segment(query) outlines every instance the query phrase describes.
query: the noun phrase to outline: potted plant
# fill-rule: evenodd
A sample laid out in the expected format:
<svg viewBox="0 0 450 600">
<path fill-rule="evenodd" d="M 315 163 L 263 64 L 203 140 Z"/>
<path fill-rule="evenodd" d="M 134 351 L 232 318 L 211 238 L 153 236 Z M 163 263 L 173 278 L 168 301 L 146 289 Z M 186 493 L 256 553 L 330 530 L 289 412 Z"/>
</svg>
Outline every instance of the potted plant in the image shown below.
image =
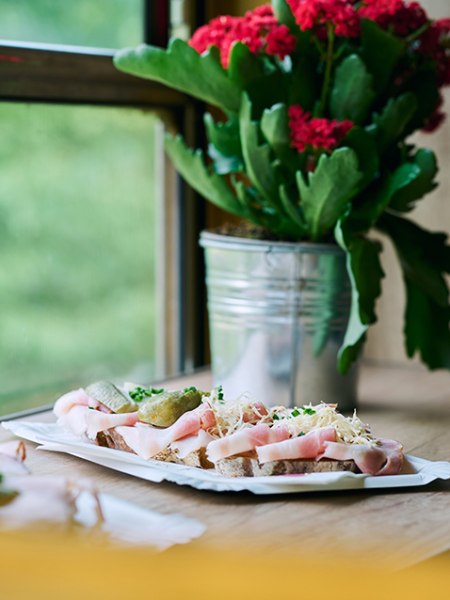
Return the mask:
<svg viewBox="0 0 450 600">
<path fill-rule="evenodd" d="M 166 136 L 166 149 L 178 170 L 193 188 L 214 204 L 254 225 L 250 232 L 263 241 L 205 235 L 202 244 L 207 247 L 212 328 L 213 371 L 230 386 L 264 392 L 266 401 L 354 401 L 354 374 L 351 367 L 360 352 L 369 326 L 376 322 L 375 303 L 382 290 L 381 244 L 369 236 L 374 228 L 392 239 L 402 268 L 407 295 L 404 329 L 408 357 L 418 353 L 429 369 L 450 368 L 449 300 L 445 274 L 450 272 L 450 248 L 445 234 L 426 231 L 406 216 L 421 198 L 436 187 L 437 161 L 432 151 L 413 147 L 406 139 L 416 130 L 434 131 L 443 120 L 441 87 L 450 84 L 450 19 L 432 20 L 418 3 L 399 0 L 275 0 L 240 17 L 220 16 L 196 31 L 188 43 L 175 38 L 166 50 L 146 45 L 120 51 L 114 59 L 118 69 L 160 82 L 193 96 L 218 110 L 215 118 L 207 111 L 204 120 L 209 145 L 207 155 L 187 148 L 181 137 Z"/>
</svg>

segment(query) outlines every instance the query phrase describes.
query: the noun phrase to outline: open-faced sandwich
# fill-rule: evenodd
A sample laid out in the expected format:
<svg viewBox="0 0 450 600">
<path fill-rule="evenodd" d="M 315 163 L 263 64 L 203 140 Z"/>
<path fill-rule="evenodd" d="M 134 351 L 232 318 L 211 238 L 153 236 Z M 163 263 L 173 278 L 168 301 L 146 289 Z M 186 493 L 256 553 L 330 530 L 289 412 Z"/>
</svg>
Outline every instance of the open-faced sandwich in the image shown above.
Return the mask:
<svg viewBox="0 0 450 600">
<path fill-rule="evenodd" d="M 346 417 L 338 412 L 336 405 L 324 404 L 302 406 L 293 408 L 279 407 L 267 407 L 244 396 L 233 402 L 225 401 L 220 387 L 206 393 L 192 387 L 178 391 L 140 387 L 127 384 L 120 388 L 109 382 L 99 382 L 66 394 L 55 403 L 54 412 L 62 426 L 78 436 L 86 438 L 99 445 L 134 453 L 143 458 L 177 463 L 207 469 L 214 469 L 227 477 L 279 475 L 331 471 L 349 471 L 374 475 L 390 475 L 399 473 L 403 462 L 403 448 L 399 442 L 374 437 L 369 428 L 356 416 Z"/>
</svg>

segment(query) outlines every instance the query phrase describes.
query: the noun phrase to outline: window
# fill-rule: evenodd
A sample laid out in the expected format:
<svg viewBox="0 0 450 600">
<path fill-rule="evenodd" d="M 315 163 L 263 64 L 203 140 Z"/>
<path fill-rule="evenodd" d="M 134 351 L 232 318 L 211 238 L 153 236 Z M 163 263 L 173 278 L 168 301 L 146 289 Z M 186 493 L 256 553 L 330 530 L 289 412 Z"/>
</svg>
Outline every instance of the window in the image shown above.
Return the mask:
<svg viewBox="0 0 450 600">
<path fill-rule="evenodd" d="M 83 0 L 71 4 L 37 0 L 23 1 L 19 17 L 13 0 L 1 0 L 0 47 L 0 244 L 2 256 L 0 269 L 0 415 L 50 403 L 58 393 L 99 378 L 126 379 L 146 383 L 199 365 L 203 360 L 202 312 L 202 287 L 194 278 L 201 278 L 202 270 L 196 239 L 202 220 L 202 208 L 164 160 L 161 119 L 184 131 L 193 131 L 197 107 L 182 95 L 158 85 L 117 73 L 111 62 L 113 50 L 102 49 L 136 44 L 144 40 L 164 45 L 171 30 L 188 37 L 191 26 L 203 20 L 204 2 L 124 0 Z M 100 18 L 108 10 L 108 19 Z"/>
</svg>

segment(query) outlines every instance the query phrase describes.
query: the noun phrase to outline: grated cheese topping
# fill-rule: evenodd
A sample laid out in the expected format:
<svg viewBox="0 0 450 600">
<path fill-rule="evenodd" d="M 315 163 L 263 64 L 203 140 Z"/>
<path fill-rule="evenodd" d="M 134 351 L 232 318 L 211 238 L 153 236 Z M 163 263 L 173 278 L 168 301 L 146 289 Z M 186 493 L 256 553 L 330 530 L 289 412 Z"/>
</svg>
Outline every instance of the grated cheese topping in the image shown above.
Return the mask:
<svg viewBox="0 0 450 600">
<path fill-rule="evenodd" d="M 214 388 L 209 396 L 203 396 L 203 402 L 209 405 L 215 416 L 216 424 L 207 431 L 213 436 L 224 437 L 243 429 L 261 423 L 273 424 L 273 420 L 270 413 L 263 404 L 253 401 L 247 394 L 243 394 L 233 401 L 224 401 L 222 395 L 220 388 Z"/>
<path fill-rule="evenodd" d="M 373 436 L 368 425 L 364 424 L 358 417 L 355 410 L 351 417 L 346 417 L 337 411 L 337 405 L 322 403 L 318 405 L 305 405 L 291 409 L 281 406 L 271 408 L 270 414 L 274 422 L 282 424 L 287 427 L 293 438 L 317 429 L 331 427 L 336 429 L 337 441 L 349 444 L 368 444 L 376 445 L 377 441 Z"/>
</svg>

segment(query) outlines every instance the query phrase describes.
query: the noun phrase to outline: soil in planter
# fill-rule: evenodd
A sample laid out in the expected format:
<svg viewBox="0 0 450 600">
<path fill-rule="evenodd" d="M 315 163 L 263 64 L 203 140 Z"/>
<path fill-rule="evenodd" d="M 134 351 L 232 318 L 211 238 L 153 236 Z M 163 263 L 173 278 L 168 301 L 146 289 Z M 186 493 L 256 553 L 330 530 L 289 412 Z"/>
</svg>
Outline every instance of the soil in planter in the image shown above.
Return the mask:
<svg viewBox="0 0 450 600">
<path fill-rule="evenodd" d="M 238 223 L 226 223 L 218 227 L 211 230 L 211 232 L 231 237 L 237 237 L 265 241 L 294 242 L 298 242 L 298 240 L 279 236 L 269 230 L 245 221 L 242 221 Z"/>
</svg>

